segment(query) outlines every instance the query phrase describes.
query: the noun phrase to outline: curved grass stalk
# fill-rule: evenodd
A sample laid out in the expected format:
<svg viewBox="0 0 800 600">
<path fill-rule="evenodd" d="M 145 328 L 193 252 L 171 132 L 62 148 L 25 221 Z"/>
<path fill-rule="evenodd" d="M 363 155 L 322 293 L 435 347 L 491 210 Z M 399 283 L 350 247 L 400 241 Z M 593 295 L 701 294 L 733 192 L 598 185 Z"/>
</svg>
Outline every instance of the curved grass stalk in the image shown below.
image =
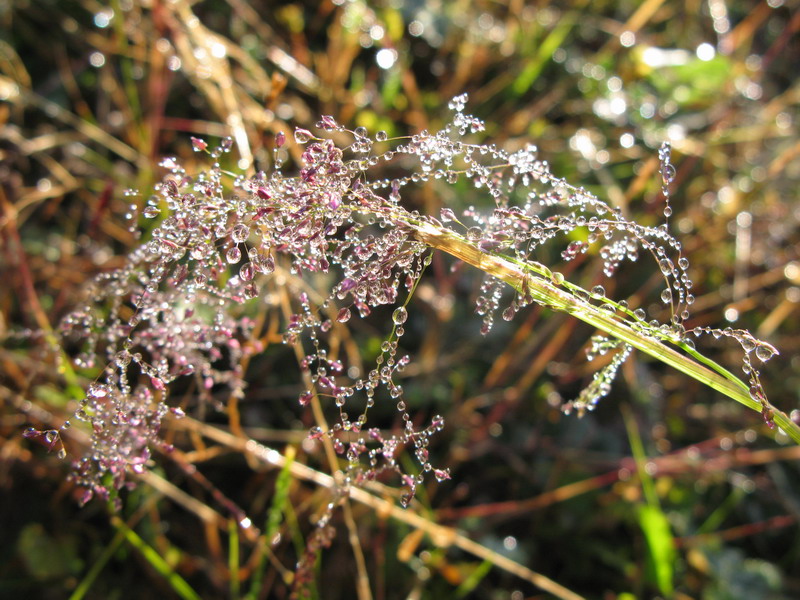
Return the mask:
<svg viewBox="0 0 800 600">
<path fill-rule="evenodd" d="M 543 267 L 518 261 L 504 256 L 485 252 L 462 236 L 448 229 L 437 227 L 428 222 L 416 221 L 407 224 L 413 229 L 418 240 L 433 248 L 441 250 L 503 281 L 522 294 L 527 294 L 537 303 L 557 311 L 569 314 L 595 327 L 689 376 L 755 411 L 760 412 L 764 409 L 771 411 L 773 420 L 795 443 L 800 444 L 800 427 L 787 415 L 773 406 L 764 398 L 764 405 L 750 397 L 748 385 L 718 364 L 680 342 L 673 342 L 664 336 L 660 340 L 636 330 L 631 323 L 580 299 L 571 293 L 544 278 Z M 687 356 L 668 346 L 664 342 L 673 343 L 687 352 Z M 569 284 L 570 291 L 579 289 L 573 284 Z"/>
</svg>

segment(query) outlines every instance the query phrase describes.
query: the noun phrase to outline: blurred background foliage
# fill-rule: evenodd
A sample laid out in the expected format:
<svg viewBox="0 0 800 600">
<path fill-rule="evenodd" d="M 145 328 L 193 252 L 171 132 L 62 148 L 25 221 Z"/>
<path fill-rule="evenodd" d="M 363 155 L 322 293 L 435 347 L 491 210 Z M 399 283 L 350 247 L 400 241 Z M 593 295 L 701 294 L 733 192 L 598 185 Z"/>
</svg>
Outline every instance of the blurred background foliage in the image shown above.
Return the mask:
<svg viewBox="0 0 800 600">
<path fill-rule="evenodd" d="M 670 225 L 684 241 L 698 297 L 691 325 L 747 327 L 782 350 L 763 373 L 767 392 L 782 411 L 796 410 L 800 399 L 800 234 L 800 142 L 798 138 L 800 11 L 797 1 L 689 0 L 522 2 L 417 0 L 290 2 L 231 0 L 0 0 L 0 200 L 2 204 L 0 347 L 0 596 L 54 598 L 240 597 L 289 598 L 295 563 L 330 492 L 296 473 L 258 463 L 231 440 L 253 438 L 324 472 L 319 448 L 302 443 L 313 418 L 295 406 L 300 383 L 291 355 L 272 347 L 248 363 L 248 395 L 231 409 L 204 415 L 223 438 L 175 421 L 164 434 L 180 450 L 158 459 L 153 477 L 128 494 L 118 516 L 97 501 L 79 509 L 66 461 L 20 436 L 25 426 L 57 427 L 75 410 L 75 397 L 60 371 L 48 332 L 76 301 L 88 276 L 118 265 L 132 243 L 125 188 L 148 190 L 159 177 L 158 159 L 175 154 L 192 169 L 191 137 L 233 136 L 241 169 L 268 168 L 275 134 L 331 114 L 342 123 L 402 135 L 443 124 L 451 96 L 468 91 L 471 111 L 487 121 L 488 138 L 511 149 L 533 141 L 556 172 L 650 225 L 661 220 L 656 147 L 671 140 L 677 172 Z M 560 401 L 574 397 L 592 374 L 582 356 L 591 330 L 568 317 L 532 307 L 482 338 L 473 308 L 478 278 L 437 255 L 413 302 L 404 343 L 415 358 L 403 387 L 421 422 L 440 412 L 448 424 L 431 449 L 453 480 L 428 484 L 402 523 L 390 511 L 351 504 L 359 540 L 349 543 L 341 509 L 335 513 L 336 539 L 320 555 L 311 597 L 348 598 L 356 596 L 354 547 L 360 544 L 373 598 L 544 598 L 536 572 L 586 598 L 795 598 L 799 596 L 800 450 L 769 431 L 755 414 L 637 355 L 628 361 L 611 397 L 584 419 L 560 414 Z M 612 297 L 654 301 L 659 277 L 649 266 L 632 265 L 607 282 L 590 255 L 579 265 L 562 265 L 556 249 L 540 258 L 587 288 L 601 282 Z M 424 188 L 404 201 L 434 215 L 441 205 L 487 207 L 487 200 L 466 187 Z M 386 333 L 386 315 L 377 314 L 345 339 L 369 359 Z M 705 349 L 732 369 L 739 363 L 738 349 L 721 345 Z M 243 513 L 270 538 L 269 553 L 251 528 L 236 527 Z M 82 452 L 80 430 L 65 441 L 72 457 Z M 398 426 L 395 411 L 386 408 L 381 426 Z M 474 542 L 481 550 L 453 542 L 455 534 Z M 385 496 L 396 505 L 397 486 L 389 485 Z M 77 384 L 94 375 L 79 371 Z"/>
</svg>

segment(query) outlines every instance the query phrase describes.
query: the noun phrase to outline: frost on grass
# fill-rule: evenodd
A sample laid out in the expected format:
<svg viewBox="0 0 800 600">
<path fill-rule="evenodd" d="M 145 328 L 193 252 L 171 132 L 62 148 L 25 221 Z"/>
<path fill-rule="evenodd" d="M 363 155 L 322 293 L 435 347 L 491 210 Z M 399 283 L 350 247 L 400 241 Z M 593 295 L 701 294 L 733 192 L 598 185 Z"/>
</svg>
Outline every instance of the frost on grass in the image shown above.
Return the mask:
<svg viewBox="0 0 800 600">
<path fill-rule="evenodd" d="M 555 175 L 532 144 L 514 152 L 473 140 L 485 129 L 482 121 L 465 113 L 466 95 L 452 100 L 453 121 L 439 131 L 392 139 L 384 132 L 345 128 L 326 115 L 313 131 L 296 129 L 293 142 L 303 149 L 298 173 L 284 174 L 280 158 L 286 137 L 278 133 L 273 171 L 251 175 L 227 172 L 220 165 L 231 144 L 229 139 L 213 150 L 206 141 L 192 138 L 195 151 L 208 155 L 208 169 L 188 174 L 174 158 L 161 162 L 167 173 L 141 209 L 142 224 L 153 228 L 146 241 L 131 251 L 121 268 L 99 276 L 88 286 L 84 303 L 62 321 L 63 338 L 83 345 L 75 365 L 102 368 L 75 416 L 90 425 L 90 452 L 76 463 L 75 479 L 86 488 L 85 500 L 128 484 L 130 475 L 147 467 L 164 416 L 183 414 L 168 398 L 176 380 L 191 379 L 202 406 L 225 410 L 219 398 L 245 395 L 241 359 L 259 349 L 247 304 L 263 303 L 258 310 L 274 310 L 264 299 L 281 286 L 287 296 L 284 343 L 298 347 L 309 388 L 298 394 L 301 407 L 319 399 L 337 415 L 329 430 L 313 427 L 308 436 L 325 440 L 348 462 L 343 487 L 394 472 L 405 489 L 401 501 L 406 506 L 428 473 L 443 481 L 450 473 L 432 464 L 428 448 L 431 437 L 445 426 L 440 415 L 417 425 L 404 400 L 401 375 L 411 359 L 402 351 L 409 301 L 432 255 L 419 230 L 435 231 L 474 251 L 510 261 L 530 277 L 541 277 L 582 306 L 602 310 L 651 340 L 672 343 L 692 352 L 694 338 L 705 335 L 735 339 L 744 351 L 743 370 L 750 382 L 752 397 L 765 407 L 765 420 L 772 422 L 754 358 L 765 362 L 777 351 L 741 329 L 687 328 L 693 297 L 688 261 L 678 240 L 669 233 L 669 187 L 675 174 L 667 144 L 659 152 L 665 223 L 646 226 L 624 217 L 620 210 Z M 541 245 L 555 243 L 564 262 L 588 253 L 600 257 L 606 277 L 613 277 L 624 263 L 650 258 L 664 277 L 660 296 L 672 317 L 665 323 L 649 319 L 644 309 L 608 297 L 602 285 L 584 291 L 536 260 Z M 346 359 L 329 341 L 332 332 L 385 306 L 393 307 L 379 355 L 360 377 Z M 427 181 L 473 186 L 490 198 L 490 210 L 443 208 L 438 215 L 422 215 L 403 207 L 403 195 Z M 583 414 L 609 393 L 616 373 L 633 348 L 620 340 L 593 336 L 587 357 L 610 356 L 578 398 L 564 404 L 563 411 Z M 498 316 L 507 321 L 536 299 L 522 287 L 509 302 L 506 284 L 487 273 L 475 306 L 487 334 Z M 403 424 L 399 431 L 385 432 L 369 425 L 369 412 L 377 402 L 394 404 Z M 401 466 L 400 454 L 409 450 L 418 463 L 410 472 Z M 396 177 L 381 178 L 390 162 Z"/>
</svg>

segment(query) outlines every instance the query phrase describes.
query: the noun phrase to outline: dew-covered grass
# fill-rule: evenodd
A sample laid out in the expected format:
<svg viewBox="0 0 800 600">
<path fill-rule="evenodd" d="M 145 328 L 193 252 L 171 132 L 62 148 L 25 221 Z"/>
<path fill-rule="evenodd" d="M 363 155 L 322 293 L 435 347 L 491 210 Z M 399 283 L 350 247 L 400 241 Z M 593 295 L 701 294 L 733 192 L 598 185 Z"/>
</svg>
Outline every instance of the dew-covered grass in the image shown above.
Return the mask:
<svg viewBox="0 0 800 600">
<path fill-rule="evenodd" d="M 2 267 L 8 293 L 0 296 L 1 484 L 0 596 L 131 598 L 145 597 L 482 598 L 794 597 L 797 593 L 798 412 L 798 176 L 797 10 L 789 3 L 500 3 L 361 3 L 159 2 L 67 3 L 44 0 L 0 8 Z"/>
</svg>

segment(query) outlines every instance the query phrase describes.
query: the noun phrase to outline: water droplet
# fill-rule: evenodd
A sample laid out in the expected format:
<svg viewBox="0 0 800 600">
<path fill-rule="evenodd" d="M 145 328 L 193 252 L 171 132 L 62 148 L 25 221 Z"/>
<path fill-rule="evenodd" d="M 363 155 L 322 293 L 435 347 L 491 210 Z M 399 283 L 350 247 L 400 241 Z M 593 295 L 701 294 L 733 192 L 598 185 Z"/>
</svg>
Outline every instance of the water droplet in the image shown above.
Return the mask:
<svg viewBox="0 0 800 600">
<path fill-rule="evenodd" d="M 481 238 L 482 234 L 482 230 L 478 226 L 472 227 L 467 230 L 466 234 L 466 238 L 471 241 L 477 241 Z"/>
<path fill-rule="evenodd" d="M 775 348 L 764 342 L 762 342 L 756 349 L 756 356 L 763 362 L 770 360 L 778 352 Z"/>
<path fill-rule="evenodd" d="M 242 243 L 246 241 L 248 237 L 250 232 L 250 228 L 246 224 L 240 223 L 233 227 L 231 234 L 231 238 L 233 242 L 237 244 Z"/>
<path fill-rule="evenodd" d="M 294 138 L 296 142 L 300 144 L 304 144 L 311 140 L 314 136 L 308 130 L 297 128 L 294 133 Z"/>
<path fill-rule="evenodd" d="M 396 325 L 402 325 L 407 319 L 407 310 L 403 307 L 398 307 L 393 313 L 392 317 L 393 321 Z"/>
<path fill-rule="evenodd" d="M 229 248 L 226 254 L 226 259 L 228 263 L 233 264 L 238 262 L 241 258 L 241 250 L 236 246 L 232 246 L 234 247 Z"/>
<path fill-rule="evenodd" d="M 105 385 L 99 384 L 91 384 L 86 392 L 88 397 L 97 399 L 104 398 L 108 395 L 109 390 Z"/>
<path fill-rule="evenodd" d="M 559 285 L 563 284 L 565 278 L 563 274 L 559 272 L 552 272 L 550 279 L 553 284 Z"/>
<path fill-rule="evenodd" d="M 336 320 L 342 323 L 347 322 L 351 317 L 351 312 L 349 308 L 345 307 L 338 312 Z"/>
<path fill-rule="evenodd" d="M 751 336 L 746 336 L 741 338 L 740 342 L 744 351 L 749 353 L 756 348 L 756 342 Z"/>
<path fill-rule="evenodd" d="M 665 162 L 662 166 L 662 179 L 665 184 L 669 184 L 673 182 L 675 178 L 676 174 L 676 169 L 671 163 Z M 667 156 L 667 161 L 670 159 Z"/>
<path fill-rule="evenodd" d="M 661 271 L 664 275 L 670 275 L 672 271 L 673 266 L 671 261 L 667 258 L 663 258 L 659 260 L 659 267 Z"/>
<path fill-rule="evenodd" d="M 143 215 L 147 218 L 153 218 L 157 217 L 160 213 L 160 209 L 154 206 L 146 206 L 143 211 Z"/>
<path fill-rule="evenodd" d="M 646 317 L 646 313 L 644 309 L 640 308 L 634 311 L 634 316 L 638 319 L 644 321 Z"/>
<path fill-rule="evenodd" d="M 32 427 L 28 427 L 23 433 L 23 437 L 30 439 L 38 436 L 40 432 L 34 428 Z"/>
<path fill-rule="evenodd" d="M 376 140 L 380 142 L 386 141 L 388 139 L 388 135 L 386 131 L 381 130 L 381 131 L 376 132 L 375 137 Z"/>
<path fill-rule="evenodd" d="M 252 280 L 255 274 L 255 269 L 252 262 L 246 262 L 241 268 L 239 274 L 240 278 L 244 281 L 248 281 Z"/>
<path fill-rule="evenodd" d="M 447 480 L 451 478 L 449 469 L 434 469 L 434 475 L 437 481 L 441 482 Z"/>
<path fill-rule="evenodd" d="M 592 287 L 592 293 L 593 295 L 602 297 L 605 296 L 605 291 L 603 286 L 599 285 Z"/>
<path fill-rule="evenodd" d="M 123 350 L 118 352 L 115 357 L 115 361 L 118 367 L 123 368 L 127 367 L 131 361 L 131 354 L 127 350 Z"/>
<path fill-rule="evenodd" d="M 681 269 L 684 270 L 688 269 L 689 265 L 689 262 L 687 258 L 683 257 L 682 257 L 678 259 L 678 264 Z"/>
<path fill-rule="evenodd" d="M 669 304 L 671 302 L 672 298 L 672 294 L 671 289 L 667 288 L 662 291 L 661 295 L 661 299 L 665 304 Z"/>
</svg>

